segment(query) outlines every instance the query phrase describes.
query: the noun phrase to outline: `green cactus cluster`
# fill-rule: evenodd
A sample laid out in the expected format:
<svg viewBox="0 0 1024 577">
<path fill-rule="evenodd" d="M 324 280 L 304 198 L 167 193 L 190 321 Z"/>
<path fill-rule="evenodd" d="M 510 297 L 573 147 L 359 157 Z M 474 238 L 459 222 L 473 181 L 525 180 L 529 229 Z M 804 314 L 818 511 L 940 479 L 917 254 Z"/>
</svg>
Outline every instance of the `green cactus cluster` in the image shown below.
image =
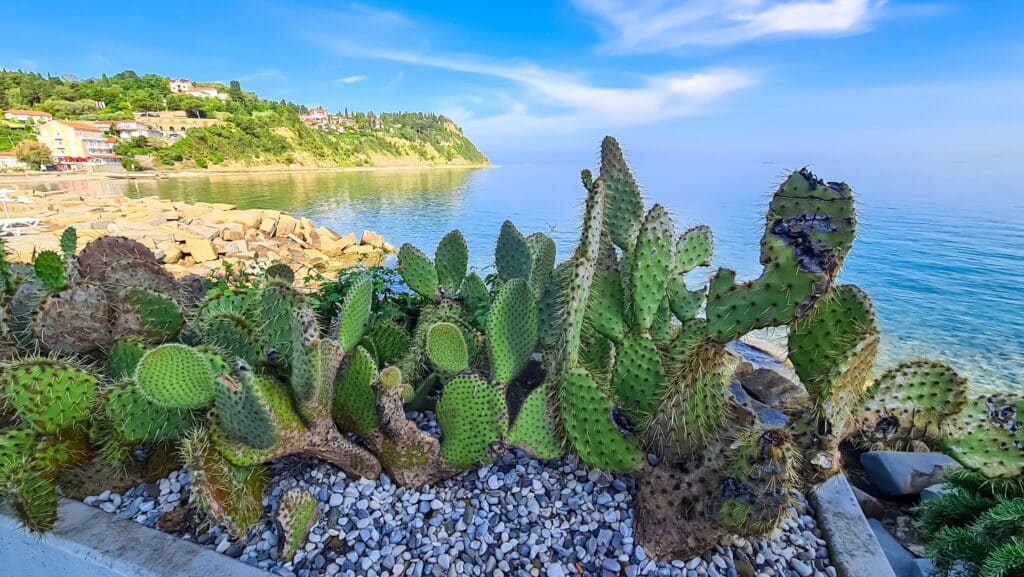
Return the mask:
<svg viewBox="0 0 1024 577">
<path fill-rule="evenodd" d="M 653 558 L 686 558 L 703 552 L 724 533 L 752 536 L 773 531 L 790 509 L 794 490 L 824 480 L 840 469 L 839 442 L 846 437 L 876 447 L 941 447 L 991 484 L 1012 488 L 1024 473 L 1023 399 L 1017 394 L 975 394 L 949 366 L 931 361 L 906 362 L 872 379 L 879 337 L 872 301 L 860 288 L 836 281 L 854 238 L 857 216 L 850 186 L 821 180 L 805 169 L 787 174 L 769 201 L 760 248 L 761 275 L 743 283 L 731 269 L 719 269 L 703 284 L 693 277 L 712 264 L 714 238 L 706 225 L 679 231 L 669 211 L 658 203 L 648 206 L 616 140 L 603 140 L 599 173 L 581 172 L 585 195 L 580 239 L 570 257 L 556 266 L 555 242 L 543 233 L 524 234 L 509 221 L 502 224 L 494 248 L 494 272 L 485 278 L 469 270 L 469 249 L 459 230 L 443 236 L 432 257 L 408 243 L 400 248 L 397 266 L 408 308 L 397 312 L 382 305 L 379 276 L 358 273 L 339 279 L 344 298 L 295 288 L 293 270 L 274 263 L 251 286 L 213 290 L 193 307 L 145 245 L 111 236 L 91 242 L 77 255 L 73 229 L 61 236 L 61 254 L 41 252 L 31 270 L 17 271 L 0 258 L 0 315 L 9 334 L 25 352 L 93 356 L 100 378 L 67 361 L 33 356 L 8 364 L 0 377 L 0 414 L 15 424 L 0 433 L 0 494 L 33 529 L 46 530 L 55 518 L 55 475 L 95 449 L 112 461 L 130 460 L 138 448 L 173 447 L 193 473 L 192 501 L 231 533 L 240 536 L 261 517 L 267 465 L 286 455 L 309 455 L 334 464 L 352 476 L 374 478 L 384 470 L 399 484 L 416 487 L 495 460 L 512 447 L 546 460 L 572 452 L 587 466 L 639 475 L 637 538 Z M 809 395 L 806 405 L 786 408 L 788 423 L 768 425 L 736 403 L 730 388 L 737 361 L 730 344 L 753 330 L 786 327 L 789 359 Z M 298 489 L 284 495 L 277 514 L 285 558 L 293 557 L 319 513 L 310 494 Z M 436 439 L 406 417 L 406 410 L 434 409 L 442 435 Z"/>
<path fill-rule="evenodd" d="M 119 237 L 104 237 L 91 242 L 76 256 L 77 235 L 72 227 L 61 234 L 61 252 L 43 251 L 36 255 L 33 266 L 18 283 L 8 304 L 10 329 L 19 348 L 29 354 L 42 352 L 63 355 L 99 355 L 119 338 L 130 337 L 154 344 L 174 339 L 184 326 L 188 312 L 180 285 L 159 263 L 149 249 L 135 241 Z M 9 289 L 14 277 L 4 273 L 4 283 Z"/>
<path fill-rule="evenodd" d="M 9 505 L 23 525 L 30 531 L 43 532 L 52 528 L 57 516 L 56 476 L 59 472 L 80 464 L 88 449 L 87 429 L 97 394 L 97 379 L 81 368 L 70 363 L 53 359 L 28 357 L 0 366 L 0 414 L 10 414 L 12 427 L 0 431 L 0 501 Z"/>
</svg>

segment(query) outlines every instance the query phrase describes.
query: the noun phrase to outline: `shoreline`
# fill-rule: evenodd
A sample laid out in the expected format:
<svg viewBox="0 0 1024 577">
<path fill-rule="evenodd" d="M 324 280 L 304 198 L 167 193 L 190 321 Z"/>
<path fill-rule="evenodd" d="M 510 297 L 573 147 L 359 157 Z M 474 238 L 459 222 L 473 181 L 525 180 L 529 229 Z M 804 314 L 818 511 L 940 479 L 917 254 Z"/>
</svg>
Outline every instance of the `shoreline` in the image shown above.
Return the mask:
<svg viewBox="0 0 1024 577">
<path fill-rule="evenodd" d="M 37 171 L 21 173 L 0 173 L 0 184 L 24 184 L 69 181 L 146 180 L 177 178 L 191 178 L 217 176 L 242 176 L 305 173 L 331 173 L 348 172 L 474 169 L 494 168 L 498 165 L 487 164 L 416 165 L 391 165 L 348 167 L 293 167 L 270 165 L 263 167 L 163 170 L 146 171 L 131 173 L 124 171 L 98 172 L 72 172 L 46 173 Z"/>
</svg>

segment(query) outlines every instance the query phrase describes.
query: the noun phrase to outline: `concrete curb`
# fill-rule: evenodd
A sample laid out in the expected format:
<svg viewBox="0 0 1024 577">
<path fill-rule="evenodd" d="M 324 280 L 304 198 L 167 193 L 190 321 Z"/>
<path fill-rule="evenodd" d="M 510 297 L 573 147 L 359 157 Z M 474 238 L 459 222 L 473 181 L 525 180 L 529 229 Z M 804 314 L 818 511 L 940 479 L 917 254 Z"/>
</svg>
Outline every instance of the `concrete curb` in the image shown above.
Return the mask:
<svg viewBox="0 0 1024 577">
<path fill-rule="evenodd" d="M 845 476 L 840 474 L 833 477 L 815 489 L 809 496 L 816 509 L 818 522 L 829 545 L 833 563 L 837 570 L 839 577 L 895 577 L 895 573 L 890 565 L 878 540 L 871 529 Z"/>
<path fill-rule="evenodd" d="M 113 516 L 76 501 L 62 499 L 59 508 L 59 519 L 54 531 L 40 538 L 22 530 L 14 519 L 0 512 L 0 577 L 53 577 L 66 575 L 78 577 L 205 577 L 220 576 L 243 577 L 267 577 L 271 574 L 201 546 L 141 525 L 129 520 L 114 520 Z"/>
</svg>

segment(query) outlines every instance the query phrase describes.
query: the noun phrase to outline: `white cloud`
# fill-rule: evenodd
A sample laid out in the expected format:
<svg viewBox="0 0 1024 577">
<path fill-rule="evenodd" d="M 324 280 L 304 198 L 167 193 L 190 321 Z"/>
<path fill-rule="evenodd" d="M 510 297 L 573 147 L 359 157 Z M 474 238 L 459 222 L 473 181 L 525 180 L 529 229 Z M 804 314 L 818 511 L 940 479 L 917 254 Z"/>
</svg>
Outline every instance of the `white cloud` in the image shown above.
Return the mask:
<svg viewBox="0 0 1024 577">
<path fill-rule="evenodd" d="M 692 46 L 725 46 L 774 36 L 831 36 L 856 34 L 867 30 L 878 15 L 886 0 L 573 0 L 577 7 L 594 18 L 599 28 L 606 35 L 607 49 L 616 52 L 657 52 Z"/>
<path fill-rule="evenodd" d="M 525 127 L 537 122 L 571 131 L 583 125 L 596 123 L 604 127 L 636 126 L 656 123 L 663 120 L 701 112 L 707 105 L 728 94 L 754 85 L 758 80 L 757 76 L 747 71 L 731 69 L 714 69 L 697 72 L 670 72 L 661 74 L 637 76 L 635 82 L 628 86 L 602 86 L 580 75 L 571 74 L 527 63 L 513 63 L 494 61 L 473 56 L 435 56 L 392 50 L 367 48 L 329 38 L 318 37 L 317 41 L 345 55 L 384 60 L 506 80 L 520 88 L 523 94 L 513 99 L 495 97 L 496 103 L 505 106 L 505 111 L 490 117 L 469 116 L 464 105 L 453 107 L 466 122 L 479 123 L 491 129 Z M 472 104 L 463 96 L 464 104 Z"/>
<path fill-rule="evenodd" d="M 366 79 L 366 75 L 352 75 L 340 78 L 336 82 L 344 84 L 352 84 L 360 82 Z"/>
</svg>

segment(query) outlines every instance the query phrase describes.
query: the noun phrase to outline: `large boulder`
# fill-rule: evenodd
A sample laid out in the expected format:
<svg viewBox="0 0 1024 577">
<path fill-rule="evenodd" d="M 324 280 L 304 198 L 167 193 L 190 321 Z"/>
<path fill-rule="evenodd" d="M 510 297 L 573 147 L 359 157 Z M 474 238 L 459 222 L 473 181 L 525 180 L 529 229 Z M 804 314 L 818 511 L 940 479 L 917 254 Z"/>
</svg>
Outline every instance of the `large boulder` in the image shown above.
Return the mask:
<svg viewBox="0 0 1024 577">
<path fill-rule="evenodd" d="M 809 400 L 809 396 L 793 368 L 763 349 L 742 341 L 735 341 L 727 345 L 740 359 L 733 377 L 758 401 L 781 410 L 790 410 L 805 406 Z"/>
</svg>

